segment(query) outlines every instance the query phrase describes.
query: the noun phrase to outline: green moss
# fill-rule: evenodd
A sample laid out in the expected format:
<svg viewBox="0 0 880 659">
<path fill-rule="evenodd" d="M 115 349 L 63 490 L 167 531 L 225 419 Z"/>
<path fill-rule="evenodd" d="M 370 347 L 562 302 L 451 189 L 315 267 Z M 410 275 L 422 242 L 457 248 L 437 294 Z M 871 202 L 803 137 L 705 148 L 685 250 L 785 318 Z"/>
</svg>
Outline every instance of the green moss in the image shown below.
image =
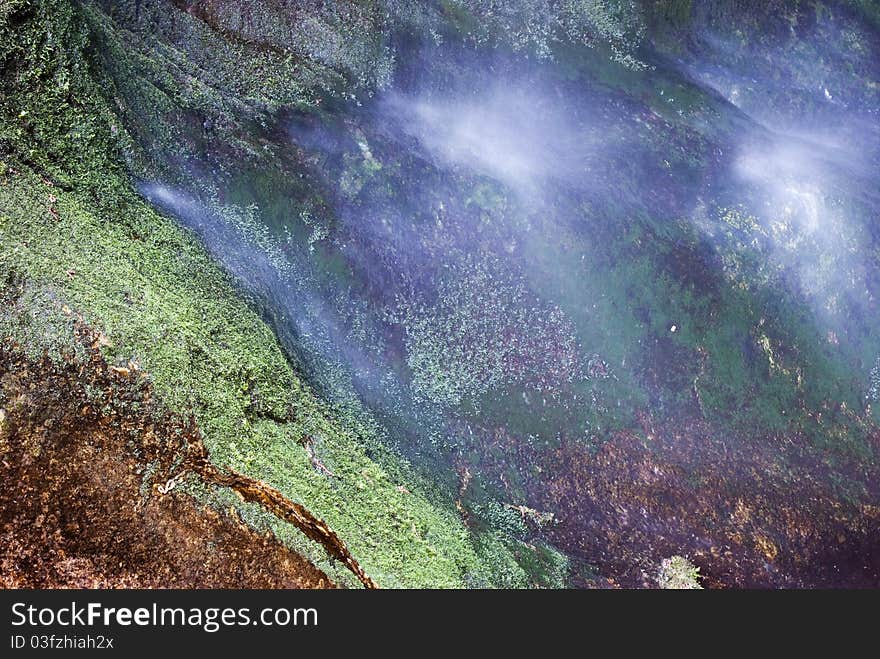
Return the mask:
<svg viewBox="0 0 880 659">
<path fill-rule="evenodd" d="M 271 331 L 236 295 L 234 287 L 193 240 L 133 195 L 125 211 L 138 214 L 141 234 L 134 240 L 125 225 L 91 210 L 89 196 L 46 187 L 33 175 L 21 173 L 0 190 L 1 274 L 18 273 L 42 285 L 45 292 L 28 302 L 32 315 L 48 318 L 51 297 L 82 311 L 87 321 L 103 330 L 114 344 L 105 350 L 112 361 L 137 361 L 149 374 L 167 406 L 192 411 L 204 432 L 213 460 L 269 482 L 320 515 L 340 534 L 371 575 L 385 586 L 461 586 L 463 575 L 478 564 L 464 528 L 456 516 L 435 506 L 419 493 L 419 482 L 397 482 L 364 454 L 361 439 L 342 427 L 331 408 L 319 400 L 288 364 Z M 305 435 L 321 437 L 325 461 L 338 477 L 329 479 L 313 469 L 299 440 Z M 8 327 L 20 340 L 38 345 L 37 336 L 47 331 L 44 321 L 30 334 Z M 271 524 L 282 537 L 290 540 L 295 533 L 274 520 Z M 55 195 L 58 220 L 45 209 L 49 194 Z M 306 552 L 320 562 L 320 551 Z"/>
<path fill-rule="evenodd" d="M 699 568 L 694 566 L 687 558 L 680 556 L 675 556 L 662 560 L 657 579 L 660 588 L 665 589 L 702 589 L 699 580 L 701 576 L 699 573 Z"/>
<path fill-rule="evenodd" d="M 409 472 L 403 463 L 397 463 L 394 477 L 364 454 L 365 438 L 353 432 L 290 366 L 270 329 L 239 295 L 235 287 L 192 236 L 137 197 L 118 158 L 131 146 L 89 73 L 91 62 L 84 54 L 89 25 L 67 2 L 21 3 L 0 14 L 0 58 L 15 65 L 4 69 L 0 99 L 2 160 L 7 168 L 0 194 L 0 279 L 29 281 L 35 293 L 22 300 L 33 323 L 3 325 L 4 334 L 43 348 L 47 337 L 64 337 L 50 328 L 59 305 L 69 305 L 110 338 L 106 353 L 110 361 L 134 361 L 149 374 L 167 407 L 195 414 L 214 460 L 266 480 L 325 519 L 336 530 L 371 575 L 383 586 L 462 586 L 466 575 L 478 569 L 479 559 L 458 516 L 427 497 L 428 488 L 415 477 L 403 483 Z M 318 563 L 326 563 L 321 550 L 302 541 L 292 529 L 256 510 L 246 511 L 255 524 L 267 525 Z M 320 439 L 325 464 L 332 465 L 335 478 L 323 476 L 313 469 L 300 440 L 306 434 Z M 204 491 L 200 495 L 225 504 L 223 493 Z"/>
<path fill-rule="evenodd" d="M 267 4 L 256 16 L 257 31 L 222 14 L 213 23 L 164 3 L 104 2 L 1 0 L 0 5 L 0 278 L 28 283 L 22 300 L 29 322 L 7 321 L 2 330 L 34 347 L 58 350 L 69 343 L 56 307 L 67 303 L 109 336 L 108 359 L 141 364 L 170 408 L 195 414 L 215 460 L 270 482 L 329 521 L 372 576 L 385 586 L 562 585 L 567 567 L 551 547 L 523 542 L 529 532 L 493 491 L 472 505 L 478 530 L 464 528 L 450 500 L 455 474 L 448 469 L 429 484 L 390 450 L 377 422 L 354 403 L 331 405 L 290 363 L 273 332 L 193 237 L 145 203 L 132 189 L 131 175 L 188 184 L 212 210 L 247 231 L 258 228 L 250 205 L 259 199 L 263 221 L 278 235 L 254 235 L 255 242 L 279 238 L 293 210 L 297 243 L 306 241 L 325 280 L 349 283 L 353 277 L 344 259 L 322 244 L 333 229 L 329 184 L 297 177 L 305 167 L 280 147 L 270 128 L 280 108 L 306 110 L 324 122 L 336 107 L 387 82 L 394 53 L 384 47 L 393 22 L 379 3 L 359 3 L 346 24 L 328 8 L 314 15 L 318 38 Z M 475 325 L 482 303 L 450 284 L 444 316 L 419 318 L 406 346 L 416 386 L 428 399 L 461 404 L 475 419 L 552 446 L 561 427 L 591 442 L 633 426 L 636 410 L 698 412 L 717 429 L 760 441 L 782 432 L 806 437 L 831 460 L 848 453 L 870 457 L 855 364 L 874 364 L 879 346 L 870 336 L 853 347 L 831 348 L 802 303 L 780 296 L 779 265 L 759 249 L 767 230 L 748 212 L 719 209 L 718 253 L 707 254 L 693 227 L 637 205 L 641 171 L 623 155 L 614 165 L 614 181 L 597 181 L 620 194 L 601 211 L 560 200 L 567 217 L 582 215 L 588 241 L 555 234 L 537 249 L 530 288 L 562 309 L 566 341 L 610 368 L 609 376 L 572 384 L 564 398 L 544 400 L 520 379 L 501 377 L 499 354 L 538 360 L 549 341 L 519 353 L 496 341 L 504 325 Z M 477 3 L 444 1 L 439 10 L 406 5 L 411 28 L 437 42 L 450 36 L 501 48 L 555 58 L 558 73 L 653 111 L 661 121 L 637 119 L 632 128 L 677 185 L 700 178 L 709 161 L 706 136 L 730 130 L 743 118 L 672 71 L 648 70 L 633 58 L 644 32 L 633 3 L 563 3 L 580 9 L 575 24 L 555 12 L 551 19 L 530 6 L 483 16 Z M 340 187 L 352 203 L 410 184 L 371 136 L 350 127 L 351 145 L 339 164 Z M 253 526 L 269 529 L 331 571 L 320 551 L 286 525 L 222 491 L 190 488 L 217 506 L 237 505 Z M 666 23 L 671 44 L 696 21 L 710 22 L 691 1 L 654 2 L 647 18 Z M 497 185 L 474 183 L 466 204 L 485 223 L 514 214 L 514 205 Z M 746 49 L 758 21 L 731 0 L 717 16 L 740 18 L 732 32 Z M 457 331 L 479 338 L 477 354 L 450 352 Z M 212 188 L 185 180 L 195 163 L 212 173 Z M 301 443 L 307 435 L 332 476 L 315 469 Z M 532 324 L 532 317 L 516 317 L 493 299 L 494 309 L 513 326 Z M 777 17 L 793 28 L 805 2 Z M 818 59 L 807 41 L 796 52 L 804 63 Z M 862 47 L 860 32 L 844 33 L 853 52 Z M 810 3 L 820 23 L 829 12 L 822 3 Z M 815 74 L 811 66 L 797 67 L 801 83 Z M 543 323 L 553 319 L 547 307 L 533 307 Z M 866 2 L 849 3 L 873 15 Z"/>
</svg>

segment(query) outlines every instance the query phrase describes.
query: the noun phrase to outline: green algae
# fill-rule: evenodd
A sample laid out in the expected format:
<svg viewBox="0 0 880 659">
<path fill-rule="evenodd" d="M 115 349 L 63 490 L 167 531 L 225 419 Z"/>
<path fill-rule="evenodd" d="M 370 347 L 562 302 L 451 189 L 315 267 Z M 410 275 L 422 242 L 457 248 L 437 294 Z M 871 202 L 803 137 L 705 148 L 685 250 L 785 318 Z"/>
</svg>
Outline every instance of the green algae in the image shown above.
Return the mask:
<svg viewBox="0 0 880 659">
<path fill-rule="evenodd" d="M 38 288 L 30 305 L 37 324 L 5 330 L 36 345 L 43 333 L 58 345 L 65 341 L 51 320 L 53 298 L 80 311 L 112 341 L 105 354 L 118 363 L 136 362 L 149 373 L 168 407 L 195 414 L 215 460 L 270 483 L 326 519 L 383 586 L 562 585 L 565 570 L 551 548 L 532 548 L 491 526 L 476 535 L 461 522 L 449 497 L 388 449 L 379 422 L 355 407 L 327 403 L 294 367 L 272 330 L 191 235 L 151 208 L 134 192 L 130 176 L 180 176 L 167 156 L 194 163 L 219 142 L 223 157 L 213 161 L 223 181 L 232 181 L 225 208 L 246 211 L 252 198 L 264 198 L 263 217 L 282 218 L 290 202 L 276 197 L 277 182 L 295 172 L 296 163 L 282 162 L 265 137 L 274 112 L 285 105 L 315 112 L 383 83 L 362 71 L 388 60 L 379 40 L 363 42 L 357 67 L 319 61 L 280 32 L 255 56 L 252 41 L 221 40 L 195 17 L 178 12 L 173 24 L 152 13 L 132 20 L 130 3 L 101 3 L 74 10 L 67 2 L 0 2 L 0 56 L 4 65 L 0 131 L 0 276 L 24 278 Z M 612 245 L 621 264 L 609 270 L 601 262 L 583 267 L 584 279 L 605 293 L 590 313 L 579 312 L 579 291 L 561 291 L 558 302 L 572 314 L 580 344 L 593 347 L 613 364 L 637 363 L 645 346 L 662 341 L 667 358 L 634 375 L 620 368 L 620 378 L 593 383 L 578 395 L 600 401 L 577 421 L 589 437 L 629 427 L 650 394 L 639 381 L 663 372 L 663 406 L 697 406 L 704 417 L 739 437 L 802 433 L 828 454 L 870 455 L 850 358 L 827 344 L 796 304 L 782 304 L 773 291 L 776 280 L 747 246 L 758 226 L 733 220 L 722 256 L 730 282 L 715 292 L 682 282 L 672 270 L 677 257 L 664 248 L 675 241 L 699 250 L 691 231 L 648 217 L 633 220 L 628 238 Z M 609 45 L 570 48 L 531 30 L 529 20 L 517 23 L 513 47 L 552 57 L 586 80 L 637 97 L 674 127 L 666 134 L 648 137 L 676 176 L 686 181 L 706 157 L 699 139 L 710 115 L 728 130 L 737 120 L 689 86 L 620 62 Z M 506 420 L 513 431 L 536 436 L 567 413 L 552 407 L 538 416 L 526 408 L 493 407 L 493 396 L 474 386 L 471 400 L 488 419 Z M 374 158 L 367 145 L 346 153 L 344 189 L 353 199 L 366 188 L 392 184 L 391 167 Z M 221 506 L 236 505 L 254 527 L 274 530 L 283 540 L 331 571 L 324 558 L 292 529 L 221 491 L 201 491 L 196 494 Z M 465 3 L 446 2 L 443 8 L 459 33 L 487 32 Z M 486 187 L 475 188 L 472 203 L 489 219 L 504 211 L 505 197 Z M 321 190 L 308 181 L 294 207 L 299 214 L 326 210 Z M 695 18 L 691 3 L 671 2 L 662 18 L 676 31 Z M 448 375 L 427 360 L 424 390 L 448 389 Z M 297 229 L 313 233 L 317 255 L 333 218 L 322 217 Z M 316 470 L 301 442 L 311 436 L 333 477 Z M 863 363 L 874 363 L 876 342 L 858 345 Z M 382 20 L 365 16 L 364 32 L 383 32 Z M 244 162 L 241 172 L 228 171 L 230 161 Z M 819 424 L 814 412 L 832 406 Z M 157 21 L 159 39 L 144 26 Z M 763 321 L 775 309 L 781 321 Z M 222 29 L 240 34 L 239 26 L 228 24 Z M 508 397 L 524 395 L 514 385 Z"/>
<path fill-rule="evenodd" d="M 58 347 L 65 339 L 52 327 L 58 312 L 48 300 L 73 308 L 108 337 L 107 358 L 115 363 L 133 362 L 149 374 L 164 403 L 174 411 L 191 412 L 203 431 L 214 461 L 266 480 L 325 519 L 382 586 L 463 586 L 467 574 L 479 568 L 480 560 L 460 519 L 424 493 L 430 489 L 401 463 L 394 478 L 364 454 L 365 444 L 291 367 L 271 330 L 240 296 L 236 288 L 191 235 L 154 210 L 136 194 L 119 159 L 121 150 L 133 148 L 89 73 L 90 62 L 84 54 L 88 24 L 65 2 L 4 4 L 0 57 L 16 66 L 4 68 L 1 145 L 5 172 L 0 193 L 0 280 L 21 279 L 40 293 L 29 306 L 29 322 L 4 322 L 3 333 L 41 348 Z M 290 528 L 251 509 L 246 515 L 262 526 L 272 525 L 278 534 L 320 564 L 326 563 L 321 551 L 302 542 Z M 314 471 L 299 440 L 305 434 L 319 436 L 335 477 L 329 480 Z M 221 501 L 223 495 L 202 493 Z"/>
</svg>

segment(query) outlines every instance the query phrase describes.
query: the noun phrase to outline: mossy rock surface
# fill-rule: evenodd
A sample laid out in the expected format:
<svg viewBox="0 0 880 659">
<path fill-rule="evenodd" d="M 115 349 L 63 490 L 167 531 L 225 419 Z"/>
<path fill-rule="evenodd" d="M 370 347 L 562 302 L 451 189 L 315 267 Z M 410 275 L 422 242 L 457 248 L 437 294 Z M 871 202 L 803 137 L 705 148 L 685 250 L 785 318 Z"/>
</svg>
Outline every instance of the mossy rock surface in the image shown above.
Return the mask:
<svg viewBox="0 0 880 659">
<path fill-rule="evenodd" d="M 880 103 L 877 12 L 869 2 L 718 3 L 644 2 L 487 3 L 480 1 L 335 3 L 231 2 L 0 0 L 0 284 L 27 289 L 0 329 L 36 355 L 70 346 L 58 308 L 73 309 L 106 337 L 105 358 L 146 371 L 165 407 L 196 419 L 215 462 L 268 482 L 327 521 L 381 586 L 415 587 L 604 585 L 597 573 L 632 586 L 670 555 L 692 554 L 710 584 L 802 584 L 815 577 L 795 559 L 765 577 L 755 565 L 786 562 L 785 547 L 808 554 L 832 532 L 854 547 L 869 535 L 875 507 L 880 336 L 875 323 L 880 267 L 873 188 L 878 160 L 820 163 L 827 195 L 808 187 L 775 197 L 764 179 L 739 175 L 733 151 L 747 145 L 760 166 L 792 179 L 791 158 L 773 158 L 790 122 L 832 130 L 866 126 L 861 136 L 842 131 L 840 154 L 878 137 L 866 120 Z M 773 529 L 749 520 L 709 524 L 688 514 L 638 522 L 629 537 L 619 523 L 655 476 L 668 500 L 726 521 L 734 509 L 767 510 Z M 292 528 L 222 491 L 189 486 L 191 495 L 220 509 L 235 505 L 249 525 L 275 534 L 342 584 L 351 580 Z M 500 168 L 489 147 L 531 130 L 509 107 L 539 114 L 548 135 L 528 145 L 561 157 L 530 170 L 521 148 Z M 795 474 L 809 474 L 805 497 L 847 512 L 797 530 L 778 520 L 800 518 L 792 501 L 766 503 Z M 484 153 L 451 151 L 461 105 L 478 120 L 502 116 L 510 126 L 482 126 Z M 756 502 L 737 507 L 722 495 L 742 471 L 764 487 Z M 746 557 L 739 562 L 711 556 L 712 541 L 687 534 L 696 527 L 726 536 Z M 802 219 L 818 203 L 831 219 L 825 233 L 803 232 Z M 648 540 L 652 522 L 685 546 L 656 548 Z M 600 501 L 586 483 L 614 483 L 617 472 L 624 486 Z M 692 462 L 681 448 L 692 444 L 727 473 Z M 480 101 L 499 79 L 517 91 Z M 620 454 L 663 472 L 641 473 Z M 586 145 L 571 159 L 568 144 Z"/>
</svg>

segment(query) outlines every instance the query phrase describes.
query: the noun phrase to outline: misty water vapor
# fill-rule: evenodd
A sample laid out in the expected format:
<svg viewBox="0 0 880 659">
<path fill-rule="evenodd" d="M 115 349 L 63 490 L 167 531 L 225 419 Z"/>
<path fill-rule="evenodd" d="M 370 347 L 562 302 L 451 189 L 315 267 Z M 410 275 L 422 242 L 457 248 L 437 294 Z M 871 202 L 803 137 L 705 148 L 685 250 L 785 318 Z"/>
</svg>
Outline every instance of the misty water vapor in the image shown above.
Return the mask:
<svg viewBox="0 0 880 659">
<path fill-rule="evenodd" d="M 574 75 L 551 62 L 438 47 L 416 58 L 398 81 L 375 96 L 334 116 L 292 111 L 281 117 L 276 147 L 292 156 L 314 192 L 274 179 L 279 200 L 240 197 L 219 203 L 195 192 L 147 184 L 143 194 L 192 229 L 256 300 L 290 355 L 334 403 L 367 416 L 382 438 L 416 463 L 438 465 L 453 480 L 492 464 L 494 475 L 479 481 L 485 497 L 524 497 L 554 475 L 534 471 L 530 451 L 599 445 L 627 433 L 655 438 L 655 427 L 670 423 L 679 441 L 680 418 L 725 443 L 730 437 L 783 433 L 791 418 L 839 414 L 842 418 L 876 394 L 878 106 L 839 73 L 850 55 L 805 37 L 808 47 L 828 51 L 830 65 L 810 73 L 799 58 L 801 53 L 769 48 L 762 57 L 745 57 L 736 43 L 706 32 L 700 47 L 679 62 L 660 61 L 617 80 Z M 813 415 L 807 407 L 851 396 L 829 412 Z M 643 516 L 657 533 L 672 522 Z M 715 458 L 688 457 L 694 470 Z"/>
</svg>

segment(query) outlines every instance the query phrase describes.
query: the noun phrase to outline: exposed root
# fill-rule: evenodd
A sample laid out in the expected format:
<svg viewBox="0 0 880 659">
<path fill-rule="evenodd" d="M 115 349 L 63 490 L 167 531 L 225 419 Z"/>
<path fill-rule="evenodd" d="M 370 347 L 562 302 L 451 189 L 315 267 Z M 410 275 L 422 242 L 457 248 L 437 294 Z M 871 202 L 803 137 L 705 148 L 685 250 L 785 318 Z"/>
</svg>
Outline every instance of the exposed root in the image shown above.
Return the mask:
<svg viewBox="0 0 880 659">
<path fill-rule="evenodd" d="M 207 450 L 200 438 L 190 440 L 185 467 L 209 483 L 230 488 L 239 494 L 245 501 L 258 504 L 271 513 L 296 527 L 312 540 L 321 544 L 332 557 L 342 562 L 361 582 L 368 589 L 378 588 L 378 584 L 368 576 L 340 538 L 325 522 L 314 515 L 306 508 L 284 496 L 281 492 L 262 481 L 254 479 L 231 469 L 222 469 L 210 462 Z"/>
</svg>

